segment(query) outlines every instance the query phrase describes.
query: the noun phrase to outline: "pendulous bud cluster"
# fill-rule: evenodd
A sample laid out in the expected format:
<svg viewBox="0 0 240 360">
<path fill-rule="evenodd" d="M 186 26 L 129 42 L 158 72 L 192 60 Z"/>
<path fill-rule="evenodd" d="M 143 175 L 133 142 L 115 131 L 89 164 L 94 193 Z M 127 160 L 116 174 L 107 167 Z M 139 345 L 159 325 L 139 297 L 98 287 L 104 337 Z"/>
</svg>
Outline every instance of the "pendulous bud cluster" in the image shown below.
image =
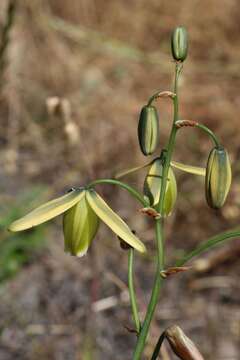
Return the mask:
<svg viewBox="0 0 240 360">
<path fill-rule="evenodd" d="M 153 154 L 157 147 L 159 143 L 159 122 L 158 113 L 156 107 L 155 107 L 151 105 L 147 105 L 142 108 L 139 119 L 138 130 L 138 134 L 139 144 L 142 152 L 145 156 Z"/>
</svg>

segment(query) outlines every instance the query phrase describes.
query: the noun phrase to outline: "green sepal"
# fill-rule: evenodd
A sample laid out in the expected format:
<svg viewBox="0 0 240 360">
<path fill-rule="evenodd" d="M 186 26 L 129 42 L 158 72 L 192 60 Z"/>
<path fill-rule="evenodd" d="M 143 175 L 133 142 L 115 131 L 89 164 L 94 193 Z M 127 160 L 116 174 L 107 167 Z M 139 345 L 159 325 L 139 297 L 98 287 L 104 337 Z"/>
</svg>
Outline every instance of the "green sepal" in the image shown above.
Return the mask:
<svg viewBox="0 0 240 360">
<path fill-rule="evenodd" d="M 64 237 L 65 251 L 70 254 L 76 256 L 80 257 L 85 255 L 92 241 L 95 236 L 99 226 L 99 221 L 98 217 L 89 205 L 86 199 L 86 191 L 84 191 L 84 195 L 77 204 L 64 213 L 63 220 L 63 227 Z"/>
<path fill-rule="evenodd" d="M 154 162 L 153 161 L 146 163 L 146 164 L 135 167 L 128 169 L 122 171 L 117 173 L 115 176 L 115 179 L 119 179 L 133 173 L 148 167 Z"/>
<path fill-rule="evenodd" d="M 206 174 L 206 170 L 205 168 L 193 166 L 189 165 L 174 161 L 171 161 L 171 166 L 178 169 L 188 173 L 195 174 L 193 175 L 205 176 Z"/>
</svg>

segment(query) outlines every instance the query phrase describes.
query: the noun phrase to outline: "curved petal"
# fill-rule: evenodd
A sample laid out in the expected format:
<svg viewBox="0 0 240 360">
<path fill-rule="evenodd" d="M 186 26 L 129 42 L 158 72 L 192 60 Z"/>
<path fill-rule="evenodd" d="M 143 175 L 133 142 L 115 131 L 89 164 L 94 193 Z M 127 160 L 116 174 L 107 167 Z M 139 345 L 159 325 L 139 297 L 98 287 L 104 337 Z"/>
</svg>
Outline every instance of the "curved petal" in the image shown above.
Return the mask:
<svg viewBox="0 0 240 360">
<path fill-rule="evenodd" d="M 127 169 L 117 173 L 115 176 L 115 179 L 119 179 L 133 173 L 150 166 L 152 166 L 150 165 L 154 162 L 152 161 L 147 163 L 143 165 L 142 165 L 132 168 Z"/>
<path fill-rule="evenodd" d="M 207 175 L 206 174 L 206 170 L 205 168 L 193 166 L 189 165 L 174 161 L 171 161 L 171 166 L 183 171 L 196 175 L 203 176 Z"/>
<path fill-rule="evenodd" d="M 107 204 L 94 190 L 86 191 L 86 197 L 88 202 L 92 209 L 101 220 L 117 235 L 123 240 L 131 246 L 140 252 L 144 253 L 146 250 L 145 245 L 135 236 L 127 225 Z"/>
<path fill-rule="evenodd" d="M 20 231 L 28 229 L 45 222 L 61 214 L 69 209 L 73 206 L 85 195 L 85 191 L 78 189 L 70 192 L 60 197 L 50 201 L 42 205 L 29 213 L 25 216 L 15 221 L 10 225 L 8 229 L 13 232 Z"/>
</svg>

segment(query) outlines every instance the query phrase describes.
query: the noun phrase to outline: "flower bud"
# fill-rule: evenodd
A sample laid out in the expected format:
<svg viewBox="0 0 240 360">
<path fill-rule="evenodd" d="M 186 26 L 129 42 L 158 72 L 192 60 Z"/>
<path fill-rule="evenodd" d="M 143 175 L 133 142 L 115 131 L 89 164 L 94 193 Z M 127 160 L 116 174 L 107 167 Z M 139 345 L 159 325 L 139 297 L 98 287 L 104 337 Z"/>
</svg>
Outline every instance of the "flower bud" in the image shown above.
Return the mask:
<svg viewBox="0 0 240 360">
<path fill-rule="evenodd" d="M 184 333 L 181 329 L 181 328 L 175 325 L 174 325 L 170 327 L 165 331 L 165 336 L 167 339 L 171 348 L 173 351 L 180 359 L 185 360 L 204 360 L 203 356 L 200 353 L 195 345 Z"/>
<path fill-rule="evenodd" d="M 208 205 L 212 208 L 217 209 L 222 207 L 227 197 L 230 188 L 231 182 L 231 167 L 228 154 L 226 150 L 222 147 L 216 147 L 211 150 L 208 158 L 206 170 L 205 185 L 205 192 L 206 198 Z"/>
<path fill-rule="evenodd" d="M 159 142 L 159 122 L 157 110 L 154 106 L 150 105 L 147 105 L 142 108 L 140 115 L 138 127 L 138 137 L 141 150 L 144 155 L 150 155 L 155 151 L 157 146 Z"/>
<path fill-rule="evenodd" d="M 188 35 L 187 30 L 183 27 L 176 27 L 173 32 L 172 34 L 171 43 L 172 55 L 175 60 L 183 62 L 186 58 L 188 53 Z"/>
<path fill-rule="evenodd" d="M 149 200 L 151 206 L 155 206 L 159 202 L 161 193 L 162 177 L 163 168 L 161 159 L 157 158 L 153 163 L 149 170 L 149 171 L 145 179 L 144 186 L 144 194 Z M 164 197 L 163 216 L 167 216 L 170 215 L 175 204 L 177 196 L 177 185 L 174 173 L 171 167 L 170 167 L 168 172 L 168 176 L 165 195 Z"/>
<path fill-rule="evenodd" d="M 88 203 L 84 195 L 77 204 L 64 213 L 63 222 L 63 226 L 65 247 L 65 251 L 72 255 L 80 257 L 85 255 L 97 231 L 99 225 L 99 221 L 97 216 L 91 208 Z"/>
</svg>

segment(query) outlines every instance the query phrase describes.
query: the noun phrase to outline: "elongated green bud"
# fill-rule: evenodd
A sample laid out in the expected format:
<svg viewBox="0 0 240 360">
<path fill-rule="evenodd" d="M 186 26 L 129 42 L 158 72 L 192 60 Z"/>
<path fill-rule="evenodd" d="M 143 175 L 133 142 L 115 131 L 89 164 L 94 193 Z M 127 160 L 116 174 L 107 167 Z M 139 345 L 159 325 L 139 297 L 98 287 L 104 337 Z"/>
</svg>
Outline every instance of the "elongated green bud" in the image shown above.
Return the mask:
<svg viewBox="0 0 240 360">
<path fill-rule="evenodd" d="M 162 176 L 163 168 L 161 159 L 157 158 L 153 163 L 145 179 L 144 186 L 144 194 L 149 200 L 151 206 L 154 206 L 158 204 L 160 198 L 161 192 Z M 169 169 L 167 182 L 166 191 L 164 199 L 163 216 L 167 216 L 171 214 L 175 204 L 177 196 L 177 185 L 174 173 L 171 167 Z"/>
<path fill-rule="evenodd" d="M 141 150 L 144 155 L 150 155 L 155 151 L 157 146 L 159 142 L 159 122 L 157 110 L 154 106 L 150 105 L 147 105 L 142 108 L 140 115 L 138 127 L 138 137 Z"/>
<path fill-rule="evenodd" d="M 212 208 L 217 209 L 222 207 L 227 197 L 230 188 L 231 182 L 231 167 L 228 154 L 226 150 L 222 147 L 216 147 L 211 150 L 208 158 L 206 170 L 205 185 L 205 190 L 206 198 L 208 205 Z"/>
<path fill-rule="evenodd" d="M 91 208 L 88 203 L 84 195 L 77 204 L 64 213 L 63 222 L 63 226 L 65 246 L 65 251 L 72 255 L 80 257 L 84 255 L 87 251 L 97 231 L 99 225 L 99 221 L 97 216 Z"/>
<path fill-rule="evenodd" d="M 172 55 L 175 60 L 183 62 L 186 58 L 188 53 L 188 35 L 187 30 L 183 27 L 176 27 L 173 32 L 172 34 L 171 43 Z"/>
<path fill-rule="evenodd" d="M 195 345 L 184 333 L 179 326 L 175 325 L 174 325 L 170 327 L 165 331 L 165 336 L 167 339 L 171 348 L 173 351 L 180 359 L 185 360 L 204 360 L 203 356 L 201 354 Z"/>
</svg>

